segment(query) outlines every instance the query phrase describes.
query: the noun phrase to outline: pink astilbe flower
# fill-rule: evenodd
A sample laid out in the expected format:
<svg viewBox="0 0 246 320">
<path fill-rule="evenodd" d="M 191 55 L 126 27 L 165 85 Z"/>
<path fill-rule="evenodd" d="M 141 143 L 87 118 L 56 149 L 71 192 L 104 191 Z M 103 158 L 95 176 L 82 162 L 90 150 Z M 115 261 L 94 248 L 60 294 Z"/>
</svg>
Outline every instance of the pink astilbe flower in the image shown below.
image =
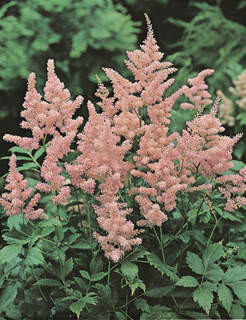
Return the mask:
<svg viewBox="0 0 246 320">
<path fill-rule="evenodd" d="M 29 129 L 32 131 L 33 138 L 25 138 L 6 134 L 4 137 L 5 140 L 15 143 L 24 149 L 28 149 L 31 148 L 38 149 L 40 140 L 47 134 L 54 136 L 60 135 L 60 131 L 65 134 L 71 131 L 77 131 L 78 126 L 82 123 L 83 119 L 80 117 L 74 120 L 72 116 L 84 99 L 79 95 L 74 102 L 69 100 L 70 95 L 68 90 L 64 89 L 64 85 L 58 78 L 55 73 L 53 60 L 49 59 L 48 62 L 48 79 L 44 88 L 46 101 L 41 101 L 41 95 L 35 90 L 35 74 L 31 73 L 28 80 L 28 89 L 25 97 L 25 101 L 23 105 L 25 109 L 21 113 L 22 117 L 26 119 L 21 124 L 22 128 Z"/>
<path fill-rule="evenodd" d="M 235 87 L 230 87 L 229 90 L 231 92 L 239 99 L 235 101 L 237 102 L 236 103 L 242 110 L 246 110 L 246 70 L 244 70 L 237 78 L 237 79 L 233 81 Z"/>
<path fill-rule="evenodd" d="M 78 127 L 82 124 L 83 118 L 72 119 L 73 115 L 84 99 L 79 95 L 74 102 L 69 100 L 70 94 L 68 90 L 64 89 L 64 85 L 58 78 L 55 73 L 54 62 L 50 59 L 47 64 L 48 78 L 44 89 L 46 102 L 41 100 L 41 95 L 35 90 L 35 74 L 31 73 L 28 82 L 28 89 L 23 106 L 26 109 L 20 113 L 26 119 L 20 124 L 23 128 L 32 130 L 33 138 L 24 138 L 5 134 L 4 139 L 9 141 L 14 142 L 24 149 L 32 148 L 36 150 L 39 146 L 39 141 L 49 134 L 52 138 L 46 151 L 47 155 L 43 163 L 41 170 L 41 175 L 46 182 L 37 184 L 37 188 L 41 191 L 46 192 L 58 192 L 58 194 L 52 198 L 54 202 L 60 202 L 64 203 L 70 194 L 69 187 L 63 188 L 64 178 L 61 174 L 62 170 L 58 165 L 58 161 L 66 154 L 70 151 L 70 146 L 77 133 Z"/>
<path fill-rule="evenodd" d="M 132 212 L 132 209 L 128 209 L 126 204 L 118 201 L 119 197 L 116 195 L 123 186 L 119 172 L 107 177 L 105 182 L 100 184 L 101 195 L 96 198 L 100 203 L 100 205 L 93 205 L 94 209 L 98 216 L 97 221 L 102 229 L 107 232 L 107 236 L 103 236 L 94 231 L 94 236 L 99 242 L 107 257 L 116 262 L 123 256 L 125 252 L 131 250 L 132 246 L 141 244 L 141 238 L 134 238 L 139 232 L 138 230 L 134 230 L 134 224 L 130 221 L 126 221 L 126 216 Z"/>
<path fill-rule="evenodd" d="M 102 181 L 109 175 L 116 173 L 120 173 L 122 179 L 129 174 L 130 169 L 132 168 L 132 164 L 123 160 L 126 152 L 131 148 L 131 144 L 126 140 L 121 145 L 117 145 L 120 141 L 120 137 L 116 135 L 113 131 L 110 120 L 103 114 L 97 114 L 92 103 L 88 102 L 89 118 L 84 128 L 84 131 L 78 135 L 79 140 L 78 143 L 78 149 L 81 153 L 81 154 L 72 165 L 66 163 L 66 169 L 71 178 L 72 183 L 78 188 L 81 188 L 87 192 L 84 188 L 88 189 L 88 182 L 81 176 L 85 174 L 88 178 L 92 179 L 91 182 L 97 180 Z M 94 184 L 90 183 L 93 188 L 89 192 L 94 193 Z"/>
<path fill-rule="evenodd" d="M 223 196 L 226 200 L 225 210 L 231 212 L 240 208 L 241 207 L 246 205 L 246 166 L 244 166 L 239 172 L 239 174 L 231 174 L 218 177 L 214 180 L 215 182 L 216 183 L 220 185 L 218 189 Z"/>
<path fill-rule="evenodd" d="M 211 69 L 206 69 L 201 72 L 194 78 L 188 79 L 188 82 L 191 87 L 187 87 L 184 89 L 184 93 L 190 101 L 192 103 L 181 103 L 181 108 L 186 109 L 196 110 L 199 112 L 203 111 L 204 106 L 209 105 L 212 103 L 211 96 L 209 92 L 207 91 L 208 85 L 205 83 L 204 78 L 210 75 L 215 71 Z"/>
<path fill-rule="evenodd" d="M 179 151 L 183 160 L 182 167 L 187 169 L 196 174 L 199 173 L 205 176 L 210 177 L 222 174 L 232 167 L 232 163 L 230 161 L 232 158 L 232 148 L 242 135 L 239 134 L 232 138 L 225 136 L 220 136 L 219 133 L 224 131 L 220 121 L 216 116 L 218 104 L 218 99 L 210 113 L 202 116 L 198 115 L 191 121 L 187 122 L 188 129 L 182 131 L 182 136 L 177 138 L 178 143 L 177 148 Z"/>
<path fill-rule="evenodd" d="M 25 217 L 28 219 L 34 220 L 38 218 L 43 213 L 43 209 L 34 209 L 38 202 L 40 198 L 40 194 L 36 194 L 29 200 L 34 190 L 30 187 L 26 188 L 27 186 L 27 180 L 23 179 L 23 175 L 18 172 L 16 168 L 16 156 L 13 154 L 10 159 L 9 164 L 10 170 L 9 168 L 9 173 L 6 179 L 8 183 L 4 188 L 10 192 L 8 193 L 3 193 L 0 199 L 0 203 L 4 208 L 8 215 L 17 215 L 23 212 Z M 24 204 L 27 199 L 29 199 L 28 205 Z"/>
</svg>

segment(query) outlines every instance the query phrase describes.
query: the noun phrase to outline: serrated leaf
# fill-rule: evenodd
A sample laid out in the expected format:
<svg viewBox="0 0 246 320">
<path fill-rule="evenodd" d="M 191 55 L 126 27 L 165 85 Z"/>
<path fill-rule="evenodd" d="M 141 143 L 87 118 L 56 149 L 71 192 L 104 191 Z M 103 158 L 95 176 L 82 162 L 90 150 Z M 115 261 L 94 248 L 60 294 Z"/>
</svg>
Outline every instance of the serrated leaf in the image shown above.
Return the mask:
<svg viewBox="0 0 246 320">
<path fill-rule="evenodd" d="M 39 286 L 44 286 L 53 287 L 60 286 L 60 282 L 56 280 L 52 279 L 41 279 L 37 281 L 34 285 Z"/>
<path fill-rule="evenodd" d="M 74 279 L 79 286 L 79 287 L 83 289 L 87 289 L 88 286 L 82 278 L 74 277 Z"/>
<path fill-rule="evenodd" d="M 76 249 L 91 249 L 91 245 L 92 244 L 88 243 L 89 242 L 85 240 L 81 240 L 71 246 L 71 248 Z"/>
<path fill-rule="evenodd" d="M 27 255 L 24 262 L 26 264 L 24 265 L 30 266 L 44 264 L 45 262 L 45 261 L 40 249 L 36 247 L 31 247 L 33 248 L 29 248 Z"/>
<path fill-rule="evenodd" d="M 23 216 L 19 214 L 20 215 L 9 216 L 7 221 L 7 225 L 11 232 L 14 229 L 20 231 L 20 226 L 23 221 Z"/>
<path fill-rule="evenodd" d="M 210 244 L 205 250 L 202 257 L 203 257 L 203 261 L 205 269 L 212 263 L 213 263 L 222 257 L 224 254 L 223 246 L 219 243 L 213 243 L 215 244 Z"/>
<path fill-rule="evenodd" d="M 138 273 L 138 266 L 128 261 L 124 263 L 121 266 L 121 270 L 122 274 L 126 277 L 131 281 L 132 281 L 137 277 Z"/>
<path fill-rule="evenodd" d="M 16 244 L 6 245 L 3 249 L 0 250 L 0 264 L 7 263 L 9 263 L 12 259 L 16 258 L 21 251 L 22 247 L 21 245 Z"/>
<path fill-rule="evenodd" d="M 210 280 L 213 281 L 217 281 L 217 282 L 222 280 L 223 278 L 224 280 L 224 273 L 220 266 L 216 264 L 212 264 L 210 265 L 209 265 L 206 274 L 205 272 L 205 277 Z"/>
<path fill-rule="evenodd" d="M 146 291 L 145 295 L 148 297 L 156 298 L 160 298 L 164 296 L 168 296 L 166 295 L 171 292 L 173 290 L 173 286 L 165 286 L 167 287 L 162 287 L 151 289 Z"/>
<path fill-rule="evenodd" d="M 201 308 L 203 308 L 208 315 L 213 301 L 213 294 L 209 288 L 207 287 L 198 287 L 193 293 L 193 298 L 194 302 L 197 302 Z"/>
<path fill-rule="evenodd" d="M 187 265 L 190 267 L 193 272 L 199 274 L 199 275 L 203 275 L 205 270 L 204 271 L 204 266 L 202 261 L 200 257 L 196 254 L 189 251 L 187 252 L 186 261 Z"/>
<path fill-rule="evenodd" d="M 82 277 L 88 280 L 90 280 L 91 279 L 89 273 L 87 271 L 81 270 L 79 271 Z"/>
<path fill-rule="evenodd" d="M 179 280 L 176 284 L 177 286 L 188 287 L 196 287 L 200 284 L 198 282 L 194 277 L 190 276 L 184 276 L 179 279 Z"/>
<path fill-rule="evenodd" d="M 208 289 L 212 291 L 217 292 L 217 285 L 218 284 L 214 283 L 208 281 L 204 281 L 202 284 L 203 287 L 207 287 Z"/>
<path fill-rule="evenodd" d="M 56 230 L 56 235 L 58 240 L 61 241 L 64 239 L 64 231 L 62 225 L 57 225 Z"/>
<path fill-rule="evenodd" d="M 239 281 L 237 282 L 233 282 L 229 283 L 228 281 L 227 285 L 229 285 L 232 289 L 238 298 L 242 300 L 245 304 L 246 302 L 246 281 Z"/>
<path fill-rule="evenodd" d="M 137 300 L 136 298 L 135 305 L 137 309 L 142 311 L 145 312 L 150 312 L 150 308 L 146 300 L 142 298 L 138 298 Z"/>
<path fill-rule="evenodd" d="M 241 222 L 241 220 L 234 215 L 233 215 L 230 213 L 226 211 L 222 210 L 218 207 L 215 208 L 215 209 L 218 214 L 224 219 L 228 220 L 233 221 Z"/>
<path fill-rule="evenodd" d="M 144 258 L 146 256 L 150 254 L 150 252 L 145 250 L 139 250 L 141 251 L 133 252 L 130 256 L 129 255 L 127 259 L 130 261 L 135 261 L 140 258 Z"/>
<path fill-rule="evenodd" d="M 73 269 L 73 261 L 72 256 L 70 259 L 66 261 L 61 271 L 61 278 L 64 279 L 70 274 Z"/>
<path fill-rule="evenodd" d="M 97 273 L 92 275 L 91 277 L 91 281 L 95 281 L 93 282 L 101 280 L 107 275 L 107 272 L 99 272 Z"/>
<path fill-rule="evenodd" d="M 231 310 L 231 318 L 234 319 L 244 319 L 245 317 L 244 309 L 242 308 L 240 304 L 235 304 L 233 303 Z"/>
<path fill-rule="evenodd" d="M 76 314 L 77 318 L 78 319 L 79 319 L 81 311 L 83 310 L 85 306 L 85 302 L 83 301 L 77 301 L 73 303 L 72 303 L 69 308 L 70 308 L 71 311 Z"/>
<path fill-rule="evenodd" d="M 172 280 L 176 282 L 177 281 L 179 280 L 178 276 L 171 270 L 173 269 L 172 267 L 168 265 L 163 263 L 161 260 L 156 254 L 152 253 L 147 256 L 147 258 L 148 262 L 153 266 L 163 275 L 165 274 L 166 275 Z"/>
<path fill-rule="evenodd" d="M 224 281 L 226 282 L 230 282 L 244 280 L 246 279 L 246 266 L 237 266 L 229 269 L 225 272 Z"/>
<path fill-rule="evenodd" d="M 12 284 L 6 287 L 2 290 L 1 289 L 0 296 L 0 311 L 5 311 L 8 306 L 13 303 L 16 297 L 17 293 L 17 282 L 16 284 Z"/>
<path fill-rule="evenodd" d="M 218 287 L 218 296 L 220 301 L 222 305 L 227 311 L 229 314 L 232 305 L 233 297 L 231 290 L 226 286 L 222 283 L 220 283 Z"/>
<path fill-rule="evenodd" d="M 134 282 L 129 284 L 129 286 L 131 290 L 131 295 L 133 296 L 136 289 L 139 288 L 143 290 L 145 293 L 146 287 L 142 280 L 140 279 L 138 279 Z"/>
</svg>

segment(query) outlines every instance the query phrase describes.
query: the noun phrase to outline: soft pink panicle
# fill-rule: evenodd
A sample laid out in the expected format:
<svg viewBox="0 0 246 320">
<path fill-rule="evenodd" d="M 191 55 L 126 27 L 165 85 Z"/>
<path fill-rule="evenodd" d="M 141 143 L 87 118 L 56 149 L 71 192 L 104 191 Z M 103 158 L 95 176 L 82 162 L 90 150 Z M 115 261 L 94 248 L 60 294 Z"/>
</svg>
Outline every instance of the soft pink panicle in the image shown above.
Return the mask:
<svg viewBox="0 0 246 320">
<path fill-rule="evenodd" d="M 188 79 L 188 84 L 189 82 L 190 87 L 186 87 L 183 92 L 190 101 L 190 103 L 181 103 L 181 108 L 186 109 L 196 110 L 199 112 L 203 111 L 203 108 L 207 105 L 211 104 L 212 102 L 210 93 L 207 91 L 208 87 L 209 86 L 205 83 L 204 78 L 210 75 L 215 71 L 211 69 L 206 69 L 201 72 L 194 78 Z"/>
<path fill-rule="evenodd" d="M 117 173 L 107 177 L 104 183 L 101 183 L 99 187 L 102 194 L 96 198 L 101 204 L 93 206 L 98 216 L 97 220 L 101 228 L 108 234 L 103 236 L 94 231 L 94 236 L 99 242 L 107 257 L 116 262 L 123 256 L 126 251 L 130 251 L 134 245 L 139 245 L 142 239 L 134 237 L 140 232 L 138 230 L 134 230 L 134 225 L 131 221 L 127 221 L 126 216 L 132 212 L 132 209 L 127 208 L 127 204 L 118 201 L 119 197 L 116 195 L 123 186 L 120 175 L 121 174 Z"/>
<path fill-rule="evenodd" d="M 8 215 L 17 215 L 22 212 L 23 212 L 26 218 L 33 220 L 37 219 L 43 213 L 43 209 L 34 209 L 37 203 L 40 198 L 40 194 L 36 194 L 29 200 L 34 190 L 30 187 L 26 188 L 27 184 L 27 180 L 23 179 L 23 175 L 18 172 L 16 168 L 16 156 L 13 154 L 10 159 L 9 164 L 10 167 L 8 176 L 6 180 L 8 183 L 4 188 L 10 192 L 6 193 L 3 193 L 0 199 L 0 203 L 4 208 Z M 29 203 L 26 206 L 25 202 L 28 198 Z"/>
</svg>

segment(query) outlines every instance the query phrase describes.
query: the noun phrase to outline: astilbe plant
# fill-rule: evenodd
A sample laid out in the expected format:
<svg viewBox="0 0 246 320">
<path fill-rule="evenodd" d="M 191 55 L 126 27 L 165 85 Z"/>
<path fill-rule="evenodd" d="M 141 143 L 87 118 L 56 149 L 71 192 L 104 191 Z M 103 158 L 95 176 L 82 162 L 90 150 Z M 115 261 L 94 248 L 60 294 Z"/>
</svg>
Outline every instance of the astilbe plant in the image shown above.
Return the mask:
<svg viewBox="0 0 246 320">
<path fill-rule="evenodd" d="M 100 81 L 96 94 L 100 99 L 99 105 L 101 112 L 97 112 L 92 102 L 88 102 L 89 118 L 81 133 L 79 127 L 84 120 L 80 117 L 73 119 L 74 113 L 84 99 L 80 96 L 74 101 L 70 101 L 70 94 L 55 74 L 53 59 L 48 61 L 48 78 L 44 91 L 44 101 L 35 88 L 35 74 L 30 74 L 28 81 L 28 90 L 25 98 L 24 109 L 21 114 L 25 120 L 21 124 L 22 128 L 31 130 L 33 136 L 26 138 L 5 134 L 4 139 L 14 143 L 31 155 L 33 150 L 43 150 L 46 154 L 41 164 L 37 162 L 35 170 L 39 172 L 40 178 L 34 189 L 28 187 L 28 181 L 17 171 L 15 154 L 10 157 L 10 170 L 7 179 L 6 192 L 0 197 L 0 203 L 7 215 L 16 215 L 23 212 L 26 219 L 34 220 L 39 218 L 52 219 L 52 213 L 43 212 L 41 199 L 48 194 L 52 194 L 51 201 L 59 207 L 67 206 L 75 193 L 81 195 L 82 199 L 77 198 L 78 204 L 85 199 L 92 199 L 90 209 L 86 203 L 89 220 L 96 214 L 97 227 L 94 220 L 93 237 L 98 241 L 107 258 L 116 263 L 124 259 L 124 254 L 142 243 L 146 233 L 151 237 L 151 229 L 156 234 L 155 227 L 165 225 L 182 200 L 183 209 L 184 199 L 202 200 L 200 208 L 206 203 L 208 208 L 215 193 L 220 211 L 233 212 L 246 205 L 246 166 L 242 167 L 238 173 L 228 173 L 233 168 L 232 155 L 233 147 L 242 135 L 231 137 L 219 135 L 225 130 L 217 117 L 218 99 L 210 109 L 212 101 L 204 79 L 214 72 L 210 69 L 205 70 L 189 81 L 189 86 L 184 86 L 169 96 L 165 96 L 165 92 L 175 80 L 167 78 L 177 70 L 170 63 L 162 61 L 163 56 L 156 43 L 151 24 L 147 17 L 148 29 L 147 37 L 139 50 L 127 52 L 128 58 L 124 63 L 134 76 L 134 81 L 129 81 L 113 70 L 108 68 L 103 69 L 113 85 L 112 97 Z M 181 108 L 194 110 L 195 118 L 187 123 L 187 128 L 180 132 L 168 133 L 172 108 L 183 94 L 190 100 L 180 104 Z M 208 313 L 211 305 L 205 305 L 195 293 L 193 299 Z M 157 237 L 161 245 L 163 262 L 165 262 L 162 239 Z M 77 139 L 77 151 L 72 150 L 71 145 Z M 151 265 L 158 265 L 152 255 Z M 75 154 L 72 160 L 67 160 L 71 154 Z M 213 234 L 213 229 L 208 244 Z"/>
</svg>

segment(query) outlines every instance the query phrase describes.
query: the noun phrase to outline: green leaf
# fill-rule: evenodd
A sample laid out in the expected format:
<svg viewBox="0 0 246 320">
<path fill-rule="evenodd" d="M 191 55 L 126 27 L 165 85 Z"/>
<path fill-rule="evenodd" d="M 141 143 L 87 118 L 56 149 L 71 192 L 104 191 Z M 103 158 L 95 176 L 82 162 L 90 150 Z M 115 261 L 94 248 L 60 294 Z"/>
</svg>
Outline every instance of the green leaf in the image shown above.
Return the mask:
<svg viewBox="0 0 246 320">
<path fill-rule="evenodd" d="M 59 206 L 58 210 L 58 214 L 63 220 L 67 221 L 67 212 L 65 208 L 66 207 Z"/>
<path fill-rule="evenodd" d="M 215 209 L 218 214 L 223 218 L 227 220 L 241 222 L 241 219 L 238 218 L 234 215 L 224 210 L 222 210 L 218 207 L 215 208 Z"/>
<path fill-rule="evenodd" d="M 133 296 L 136 289 L 139 288 L 143 290 L 145 293 L 146 287 L 142 280 L 140 279 L 138 279 L 132 283 L 129 284 L 130 290 L 131 288 L 131 295 Z"/>
<path fill-rule="evenodd" d="M 204 271 L 204 266 L 202 261 L 200 257 L 196 254 L 193 253 L 189 251 L 188 250 L 186 258 L 186 262 L 193 272 L 198 274 L 203 275 L 205 270 Z"/>
<path fill-rule="evenodd" d="M 60 286 L 60 282 L 56 280 L 52 279 L 41 279 L 37 281 L 34 285 L 39 286 L 43 286 L 54 287 L 58 286 L 58 287 Z"/>
<path fill-rule="evenodd" d="M 14 6 L 18 4 L 17 1 L 11 1 L 3 5 L 0 11 L 0 18 L 2 18 L 7 10 L 12 6 Z"/>
<path fill-rule="evenodd" d="M 81 240 L 71 246 L 71 248 L 76 249 L 91 249 L 91 245 L 92 244 L 88 243 L 89 242 L 85 240 Z"/>
<path fill-rule="evenodd" d="M 56 235 L 58 240 L 61 241 L 64 239 L 64 231 L 62 225 L 57 225 L 56 230 Z"/>
<path fill-rule="evenodd" d="M 174 270 L 175 269 L 168 265 L 163 263 L 161 260 L 156 254 L 152 253 L 147 256 L 147 258 L 148 262 L 153 266 L 163 275 L 165 274 L 166 275 L 172 280 L 175 282 L 179 280 L 178 276 L 174 273 Z"/>
<path fill-rule="evenodd" d="M 128 262 L 123 263 L 121 266 L 121 271 L 123 275 L 131 281 L 132 281 L 137 277 L 138 273 L 138 266 L 132 263 L 127 261 Z"/>
<path fill-rule="evenodd" d="M 126 320 L 127 319 L 125 315 L 121 312 L 115 312 L 116 317 L 117 315 L 117 320 Z"/>
<path fill-rule="evenodd" d="M 45 261 L 40 249 L 36 247 L 31 247 L 33 248 L 29 248 L 27 255 L 24 262 L 26 264 L 24 265 L 30 266 L 44 264 L 45 262 Z"/>
<path fill-rule="evenodd" d="M 38 166 L 36 163 L 32 162 L 26 162 L 28 163 L 24 163 L 21 167 L 18 167 L 19 172 L 20 171 L 23 171 L 28 170 L 33 168 L 37 168 Z"/>
<path fill-rule="evenodd" d="M 61 278 L 64 279 L 70 274 L 73 269 L 73 261 L 72 256 L 70 259 L 66 261 L 61 271 Z"/>
<path fill-rule="evenodd" d="M 227 283 L 227 286 L 228 285 L 232 288 L 234 292 L 240 300 L 241 299 L 245 304 L 246 302 L 246 281 L 237 281 L 239 282 L 235 282 Z"/>
<path fill-rule="evenodd" d="M 145 299 L 141 298 L 138 298 L 137 300 L 136 298 L 135 305 L 137 309 L 142 311 L 145 312 L 150 312 L 150 309 L 148 303 Z"/>
<path fill-rule="evenodd" d="M 7 225 L 11 232 L 14 229 L 20 231 L 20 226 L 23 221 L 23 216 L 19 214 L 20 215 L 9 216 L 7 221 Z"/>
<path fill-rule="evenodd" d="M 83 310 L 86 304 L 84 301 L 75 301 L 77 302 L 72 303 L 69 308 L 70 308 L 71 311 L 76 314 L 77 318 L 78 319 L 79 319 L 81 311 Z"/>
<path fill-rule="evenodd" d="M 16 146 L 12 147 L 8 150 L 11 151 L 13 153 L 19 153 L 28 154 L 29 156 L 29 151 L 28 151 Z"/>
<path fill-rule="evenodd" d="M 82 278 L 75 277 L 72 279 L 74 279 L 79 286 L 79 287 L 83 289 L 87 289 L 88 286 Z"/>
<path fill-rule="evenodd" d="M 3 249 L 0 250 L 0 264 L 7 263 L 9 263 L 12 259 L 16 258 L 21 251 L 22 250 L 22 246 L 17 244 L 6 245 Z"/>
<path fill-rule="evenodd" d="M 207 270 L 205 274 L 205 277 L 210 280 L 213 281 L 220 281 L 224 279 L 224 273 L 222 269 L 221 269 L 219 265 L 212 263 L 214 264 L 209 265 Z"/>
<path fill-rule="evenodd" d="M 197 302 L 201 308 L 203 308 L 208 315 L 213 301 L 213 294 L 209 288 L 207 287 L 198 287 L 193 293 L 193 298 L 194 302 Z"/>
<path fill-rule="evenodd" d="M 226 271 L 225 274 L 224 280 L 225 282 L 229 282 L 238 281 L 246 279 L 246 266 L 238 266 L 231 268 Z"/>
<path fill-rule="evenodd" d="M 179 279 L 179 280 L 176 284 L 177 286 L 188 287 L 196 287 L 200 284 L 198 282 L 194 277 L 190 276 L 184 276 Z"/>
<path fill-rule="evenodd" d="M 234 319 L 244 319 L 245 317 L 244 309 L 242 308 L 240 304 L 236 303 L 238 304 L 233 303 L 231 310 L 231 318 Z"/>
<path fill-rule="evenodd" d="M 98 281 L 103 279 L 107 274 L 107 272 L 99 272 L 97 273 L 92 275 L 91 280 L 92 281 Z"/>
<path fill-rule="evenodd" d="M 6 287 L 2 290 L 1 289 L 0 296 L 0 311 L 5 311 L 9 305 L 13 303 L 16 297 L 17 293 L 17 283 L 13 284 L 15 285 L 12 284 Z"/>
<path fill-rule="evenodd" d="M 148 255 L 150 254 L 150 252 L 142 249 L 142 248 L 135 247 L 134 249 L 136 249 L 128 256 L 127 260 L 128 258 L 128 261 L 137 261 L 137 259 L 142 258 L 143 258 Z"/>
<path fill-rule="evenodd" d="M 244 162 L 236 160 L 232 160 L 233 164 L 233 168 L 232 169 L 236 171 L 237 172 L 238 172 L 245 166 Z"/>
<path fill-rule="evenodd" d="M 152 288 L 154 289 L 147 290 L 145 294 L 147 297 L 158 298 L 164 297 L 173 290 L 173 286 L 165 286 L 167 287 Z"/>
<path fill-rule="evenodd" d="M 226 286 L 222 283 L 220 283 L 218 287 L 218 296 L 220 301 L 222 305 L 227 311 L 229 314 L 232 305 L 233 297 L 231 290 Z"/>
<path fill-rule="evenodd" d="M 83 270 L 81 270 L 79 271 L 82 277 L 88 280 L 91 280 L 90 276 L 88 272 Z"/>
<path fill-rule="evenodd" d="M 221 258 L 224 254 L 223 246 L 219 243 L 216 243 L 209 245 L 206 249 L 203 254 L 203 259 L 204 267 L 206 270 L 208 266 L 212 263 L 216 261 Z"/>
<path fill-rule="evenodd" d="M 34 154 L 33 158 L 36 160 L 45 152 L 45 148 L 43 147 L 41 147 L 41 148 L 37 150 Z"/>
<path fill-rule="evenodd" d="M 188 312 L 183 312 L 183 314 L 189 316 L 189 318 L 187 316 L 187 319 L 202 319 L 203 320 L 208 319 L 212 320 L 204 313 L 199 312 L 187 311 Z"/>
</svg>

